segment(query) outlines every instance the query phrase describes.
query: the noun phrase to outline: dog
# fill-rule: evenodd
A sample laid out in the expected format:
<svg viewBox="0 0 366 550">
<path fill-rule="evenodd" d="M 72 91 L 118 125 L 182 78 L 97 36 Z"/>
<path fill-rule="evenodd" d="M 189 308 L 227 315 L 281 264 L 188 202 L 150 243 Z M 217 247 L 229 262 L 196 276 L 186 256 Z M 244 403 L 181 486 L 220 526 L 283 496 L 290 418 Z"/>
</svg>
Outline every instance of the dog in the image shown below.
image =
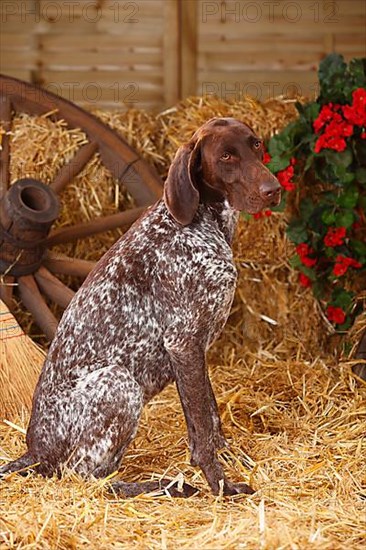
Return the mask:
<svg viewBox="0 0 366 550">
<path fill-rule="evenodd" d="M 246 124 L 232 118 L 213 118 L 198 129 L 188 143 L 179 148 L 169 170 L 162 199 L 148 209 L 140 219 L 109 249 L 86 279 L 64 313 L 48 353 L 35 391 L 31 416 L 26 438 L 28 450 L 22 457 L 2 467 L 1 475 L 30 468 L 46 476 L 59 473 L 64 466 L 84 476 L 105 477 L 117 470 L 127 447 L 135 435 L 143 406 L 169 383 L 175 382 L 186 420 L 192 464 L 200 467 L 213 493 L 228 495 L 253 493 L 253 489 L 245 483 L 233 483 L 227 479 L 217 456 L 218 449 L 227 446 L 205 361 L 206 351 L 223 329 L 229 314 L 236 286 L 237 274 L 232 255 L 231 246 L 240 210 L 251 214 L 280 203 L 280 183 L 263 164 L 263 142 Z M 127 497 L 168 487 L 169 481 L 164 479 L 158 482 L 132 483 L 121 481 L 112 483 L 113 490 Z M 196 490 L 187 484 L 168 488 L 171 496 L 190 496 Z"/>
</svg>

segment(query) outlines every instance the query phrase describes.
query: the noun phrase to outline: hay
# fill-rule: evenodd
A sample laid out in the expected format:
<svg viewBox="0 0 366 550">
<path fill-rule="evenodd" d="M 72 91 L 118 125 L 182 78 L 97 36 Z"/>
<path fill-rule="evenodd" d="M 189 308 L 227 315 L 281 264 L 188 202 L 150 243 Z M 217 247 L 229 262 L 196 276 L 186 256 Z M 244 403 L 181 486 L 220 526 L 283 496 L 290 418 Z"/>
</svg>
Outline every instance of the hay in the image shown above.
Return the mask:
<svg viewBox="0 0 366 550">
<path fill-rule="evenodd" d="M 165 176 L 178 147 L 189 140 L 197 128 L 206 121 L 215 116 L 234 117 L 247 123 L 264 138 L 268 138 L 288 123 L 296 118 L 295 100 L 272 99 L 262 103 L 246 96 L 240 102 L 226 101 L 213 97 L 190 97 L 180 103 L 176 106 L 161 113 L 156 116 L 134 109 L 125 113 L 96 111 L 95 114 L 127 140 L 148 162 L 153 163 L 164 180 Z"/>
<path fill-rule="evenodd" d="M 25 479 L 14 476 L 1 484 L 0 548 L 45 548 L 234 549 L 315 548 L 324 549 L 363 548 L 366 541 L 365 501 L 366 485 L 365 448 L 366 384 L 356 381 L 351 372 L 351 362 L 337 363 L 334 344 L 310 290 L 299 288 L 296 273 L 288 263 L 293 247 L 286 239 L 284 215 L 274 214 L 270 219 L 240 219 L 234 254 L 239 273 L 239 283 L 233 309 L 223 335 L 209 353 L 210 371 L 226 433 L 232 444 L 233 455 L 222 459 L 230 479 L 249 481 L 259 491 L 251 497 L 215 498 L 210 494 L 199 470 L 190 466 L 183 416 L 175 389 L 169 387 L 145 408 L 138 435 L 126 454 L 121 470 L 121 478 L 130 481 L 184 475 L 185 480 L 199 488 L 200 494 L 186 501 L 142 496 L 132 500 L 114 499 L 106 494 L 103 481 L 83 481 L 69 474 L 62 478 L 45 480 L 36 476 Z M 164 175 L 178 145 L 186 140 L 202 121 L 216 115 L 235 116 L 246 121 L 266 137 L 295 117 L 294 106 L 277 100 L 263 105 L 247 99 L 236 105 L 212 99 L 191 98 L 156 118 L 136 110 L 128 113 L 98 113 L 101 118 L 120 132 Z M 80 178 L 68 191 L 67 204 L 59 223 L 64 224 L 114 210 L 116 193 L 121 207 L 129 199 L 102 167 L 95 165 L 93 178 L 89 164 Z M 0 459 L 7 460 L 19 456 L 24 448 L 25 418 L 14 419 L 20 430 L 8 424 L 0 424 Z M 116 237 L 114 233 L 75 245 L 67 252 L 89 259 L 105 250 Z M 65 150 L 70 146 L 68 130 L 60 124 L 52 155 L 62 164 Z M 99 182 L 95 187 L 100 205 L 89 207 L 88 198 L 91 180 Z M 12 166 L 26 153 L 12 144 Z M 48 182 L 52 178 L 51 167 L 41 161 L 39 168 Z M 42 132 L 33 132 L 33 149 L 37 149 Z M 79 145 L 85 139 L 81 132 L 73 132 Z M 54 124 L 37 116 L 36 124 Z M 46 133 L 55 131 L 47 126 Z"/>
<path fill-rule="evenodd" d="M 189 465 L 184 421 L 174 387 L 168 388 L 146 407 L 136 440 L 127 452 L 121 471 L 124 480 L 141 480 L 183 474 L 185 479 L 199 488 L 200 494 L 187 501 L 143 496 L 132 500 L 112 499 L 103 489 L 104 481 L 84 481 L 68 474 L 61 480 L 32 476 L 27 479 L 14 476 L 1 484 L 0 548 L 7 548 L 75 548 L 198 549 L 277 548 L 362 549 L 365 543 L 365 422 L 366 418 L 365 397 L 366 387 L 360 388 L 351 376 L 348 364 L 338 367 L 330 361 L 318 359 L 308 362 L 292 358 L 286 361 L 265 354 L 243 360 L 234 348 L 230 362 L 213 366 L 211 374 L 226 432 L 233 445 L 233 458 L 225 461 L 225 468 L 231 479 L 250 481 L 258 491 L 254 496 L 217 499 L 210 494 L 200 472 Z M 0 427 L 1 438 L 0 459 L 17 457 L 24 448 L 24 434 L 5 424 Z M 253 466 L 251 471 L 234 457 L 251 456 Z"/>
<path fill-rule="evenodd" d="M 161 113 L 158 117 L 159 130 L 157 137 L 157 147 L 159 151 L 163 151 L 170 164 L 178 147 L 183 143 L 188 141 L 197 128 L 210 118 L 218 116 L 225 117 L 233 117 L 246 123 L 263 138 L 268 138 L 296 118 L 295 100 L 280 100 L 272 99 L 264 104 L 250 97 L 244 97 L 240 102 L 224 101 L 218 98 L 210 97 L 193 97 L 185 100 L 173 108 Z"/>
</svg>

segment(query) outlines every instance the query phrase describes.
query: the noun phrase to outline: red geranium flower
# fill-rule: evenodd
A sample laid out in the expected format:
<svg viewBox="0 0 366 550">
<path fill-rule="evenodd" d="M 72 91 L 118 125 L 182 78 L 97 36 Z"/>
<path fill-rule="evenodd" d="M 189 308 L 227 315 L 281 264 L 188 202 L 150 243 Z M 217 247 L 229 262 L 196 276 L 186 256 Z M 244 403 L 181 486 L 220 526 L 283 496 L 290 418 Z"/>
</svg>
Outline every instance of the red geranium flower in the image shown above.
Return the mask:
<svg viewBox="0 0 366 550">
<path fill-rule="evenodd" d="M 335 260 L 336 262 L 334 266 L 333 271 L 334 275 L 339 276 L 340 276 L 344 275 L 347 271 L 349 267 L 357 268 L 361 268 L 362 267 L 361 263 L 360 263 L 353 258 L 348 257 L 340 255 L 338 255 Z"/>
<path fill-rule="evenodd" d="M 307 243 L 301 243 L 296 246 L 296 251 L 300 257 L 308 255 L 312 249 L 311 248 Z"/>
<path fill-rule="evenodd" d="M 258 212 L 252 215 L 254 219 L 259 219 L 265 217 L 270 217 L 272 215 L 272 211 L 270 210 L 266 210 Z"/>
<path fill-rule="evenodd" d="M 342 245 L 344 243 L 344 239 L 346 235 L 346 228 L 344 227 L 329 227 L 326 235 L 324 239 L 324 244 L 328 247 L 333 247 Z"/>
<path fill-rule="evenodd" d="M 326 315 L 328 319 L 336 324 L 343 324 L 345 320 L 346 316 L 345 312 L 339 307 L 332 306 L 328 306 L 327 310 L 326 311 Z"/>
<path fill-rule="evenodd" d="M 299 276 L 299 281 L 300 285 L 306 288 L 311 287 L 312 283 L 310 278 L 305 275 L 304 273 L 300 273 Z"/>
<path fill-rule="evenodd" d="M 345 139 L 353 134 L 354 129 L 354 125 L 361 126 L 366 125 L 366 92 L 362 87 L 353 92 L 353 101 L 352 105 L 344 105 L 344 106 L 329 104 L 322 107 L 318 116 L 312 125 L 316 134 L 320 134 L 314 146 L 314 152 L 318 153 L 325 148 L 332 149 L 340 152 L 344 150 L 347 146 Z"/>
<path fill-rule="evenodd" d="M 294 174 L 294 167 L 293 167 L 296 162 L 296 160 L 294 157 L 290 159 L 290 165 L 286 168 L 280 171 L 276 174 L 278 180 L 282 187 L 287 191 L 293 191 L 295 188 L 295 184 L 290 180 L 293 178 Z"/>
<path fill-rule="evenodd" d="M 314 258 L 310 258 L 309 256 L 310 254 L 314 254 L 314 250 L 306 243 L 300 243 L 300 244 L 296 246 L 296 251 L 300 258 L 302 264 L 308 267 L 312 267 L 316 264 L 317 260 Z"/>
</svg>

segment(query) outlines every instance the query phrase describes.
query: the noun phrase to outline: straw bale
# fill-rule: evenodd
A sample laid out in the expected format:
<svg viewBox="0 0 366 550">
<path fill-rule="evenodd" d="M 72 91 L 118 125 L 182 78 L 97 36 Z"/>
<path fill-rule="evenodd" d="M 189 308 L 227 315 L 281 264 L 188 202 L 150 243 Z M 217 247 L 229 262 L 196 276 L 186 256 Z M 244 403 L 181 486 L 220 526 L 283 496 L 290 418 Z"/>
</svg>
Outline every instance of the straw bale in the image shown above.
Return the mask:
<svg viewBox="0 0 366 550">
<path fill-rule="evenodd" d="M 268 138 L 297 117 L 294 99 L 272 99 L 262 103 L 250 97 L 243 97 L 240 102 L 227 101 L 214 97 L 189 97 L 176 106 L 156 115 L 135 109 L 124 112 L 95 111 L 96 116 L 115 130 L 150 163 L 154 164 L 161 176 L 165 178 L 170 164 L 179 146 L 188 141 L 199 126 L 211 118 L 217 116 L 234 117 L 247 123 L 264 138 Z"/>
<path fill-rule="evenodd" d="M 261 136 L 266 139 L 281 129 L 289 122 L 296 118 L 295 100 L 286 100 L 272 99 L 264 104 L 250 97 L 244 97 L 239 101 L 226 101 L 213 97 L 192 97 L 183 101 L 176 106 L 158 115 L 158 123 L 161 129 L 159 133 L 158 149 L 164 152 L 170 163 L 178 146 L 189 140 L 196 129 L 210 118 L 219 116 L 224 117 L 233 117 L 246 123 Z"/>
<path fill-rule="evenodd" d="M 120 474 L 124 480 L 140 480 L 181 475 L 201 491 L 189 500 L 173 500 L 168 497 L 140 496 L 130 501 L 107 494 L 105 480 L 86 481 L 67 473 L 60 479 L 44 479 L 34 475 L 26 479 L 14 475 L 2 482 L 1 491 L 0 548 L 23 548 L 29 545 L 39 548 L 106 548 L 166 549 L 309 548 L 326 549 L 363 548 L 365 543 L 365 454 L 366 386 L 357 386 L 346 363 L 337 369 L 331 360 L 314 359 L 313 362 L 265 355 L 242 359 L 233 354 L 230 362 L 212 365 L 211 376 L 227 435 L 232 445 L 232 451 L 221 457 L 230 479 L 250 481 L 257 491 L 252 497 L 216 498 L 211 495 L 199 470 L 189 465 L 184 419 L 175 389 L 169 387 L 145 408 L 137 438 L 127 452 Z M 19 455 L 24 446 L 24 434 L 4 422 L 1 426 L 0 458 L 5 460 Z M 25 428 L 25 419 L 15 420 L 21 428 Z"/>
</svg>

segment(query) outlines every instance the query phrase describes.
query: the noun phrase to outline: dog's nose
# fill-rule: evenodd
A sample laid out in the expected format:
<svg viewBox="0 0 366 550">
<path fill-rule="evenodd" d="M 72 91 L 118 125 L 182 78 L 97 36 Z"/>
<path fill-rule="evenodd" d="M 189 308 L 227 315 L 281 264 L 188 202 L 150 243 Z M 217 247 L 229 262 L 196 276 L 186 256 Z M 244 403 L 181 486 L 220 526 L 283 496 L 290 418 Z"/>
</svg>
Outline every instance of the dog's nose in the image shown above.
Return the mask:
<svg viewBox="0 0 366 550">
<path fill-rule="evenodd" d="M 278 203 L 280 199 L 281 188 L 280 184 L 276 181 L 266 182 L 261 183 L 259 191 L 261 196 L 266 202 L 271 203 Z"/>
</svg>

